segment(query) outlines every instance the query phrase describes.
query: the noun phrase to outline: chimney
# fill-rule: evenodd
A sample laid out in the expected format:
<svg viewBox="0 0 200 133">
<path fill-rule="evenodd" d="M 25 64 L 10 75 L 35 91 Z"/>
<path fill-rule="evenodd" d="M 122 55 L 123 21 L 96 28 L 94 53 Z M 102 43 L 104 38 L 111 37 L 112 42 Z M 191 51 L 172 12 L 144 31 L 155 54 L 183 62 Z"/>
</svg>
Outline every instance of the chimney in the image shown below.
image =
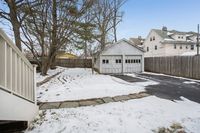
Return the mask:
<svg viewBox="0 0 200 133">
<path fill-rule="evenodd" d="M 167 27 L 165 26 L 163 26 L 162 29 L 162 31 L 167 31 Z"/>
</svg>

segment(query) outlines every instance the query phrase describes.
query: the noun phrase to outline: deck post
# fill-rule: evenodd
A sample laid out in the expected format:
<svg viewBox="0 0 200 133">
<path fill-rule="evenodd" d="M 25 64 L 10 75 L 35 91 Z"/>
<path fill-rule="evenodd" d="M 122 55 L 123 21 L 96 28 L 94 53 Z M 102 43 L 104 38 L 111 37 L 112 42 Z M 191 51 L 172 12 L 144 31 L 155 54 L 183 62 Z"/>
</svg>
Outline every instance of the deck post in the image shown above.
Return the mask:
<svg viewBox="0 0 200 133">
<path fill-rule="evenodd" d="M 37 65 L 34 64 L 33 67 L 33 84 L 34 90 L 33 88 L 34 92 L 34 98 L 33 96 L 34 100 L 36 106 L 37 104 L 37 99 L 36 86 L 36 69 Z"/>
</svg>

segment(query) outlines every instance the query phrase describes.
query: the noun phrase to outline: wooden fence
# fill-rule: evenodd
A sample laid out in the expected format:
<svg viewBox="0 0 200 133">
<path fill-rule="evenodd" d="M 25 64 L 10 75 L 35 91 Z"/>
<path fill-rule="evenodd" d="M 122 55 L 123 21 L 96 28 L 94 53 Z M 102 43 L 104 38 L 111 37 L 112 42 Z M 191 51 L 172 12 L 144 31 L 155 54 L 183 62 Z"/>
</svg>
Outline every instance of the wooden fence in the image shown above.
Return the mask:
<svg viewBox="0 0 200 133">
<path fill-rule="evenodd" d="M 145 58 L 145 71 L 153 72 L 157 73 L 161 73 L 176 76 L 185 77 L 189 78 L 200 79 L 200 56 L 175 56 L 171 57 L 151 57 Z"/>
<path fill-rule="evenodd" d="M 73 68 L 77 67 L 84 68 L 92 68 L 92 59 L 57 59 L 56 61 L 56 65 L 59 66 Z"/>
</svg>

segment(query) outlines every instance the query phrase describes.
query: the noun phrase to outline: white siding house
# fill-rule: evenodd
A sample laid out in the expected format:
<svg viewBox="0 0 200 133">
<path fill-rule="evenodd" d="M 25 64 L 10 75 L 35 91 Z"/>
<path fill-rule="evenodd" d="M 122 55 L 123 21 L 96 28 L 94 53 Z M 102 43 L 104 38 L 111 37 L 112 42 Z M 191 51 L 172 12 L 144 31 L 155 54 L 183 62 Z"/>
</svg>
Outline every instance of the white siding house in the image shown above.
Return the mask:
<svg viewBox="0 0 200 133">
<path fill-rule="evenodd" d="M 189 54 L 190 55 L 195 55 L 197 52 L 196 41 L 197 43 L 197 33 L 193 32 L 182 32 L 174 30 L 167 30 L 166 26 L 165 28 L 164 26 L 163 29 L 152 29 L 146 39 L 143 46 L 145 51 L 145 57 L 150 57 L 169 56 L 180 56 Z"/>
<path fill-rule="evenodd" d="M 122 39 L 116 43 L 108 45 L 102 52 L 97 53 L 94 57 L 94 68 L 98 70 L 100 73 L 109 74 L 118 74 L 139 72 L 143 72 L 144 70 L 144 51 L 140 48 L 128 41 L 124 39 Z"/>
</svg>

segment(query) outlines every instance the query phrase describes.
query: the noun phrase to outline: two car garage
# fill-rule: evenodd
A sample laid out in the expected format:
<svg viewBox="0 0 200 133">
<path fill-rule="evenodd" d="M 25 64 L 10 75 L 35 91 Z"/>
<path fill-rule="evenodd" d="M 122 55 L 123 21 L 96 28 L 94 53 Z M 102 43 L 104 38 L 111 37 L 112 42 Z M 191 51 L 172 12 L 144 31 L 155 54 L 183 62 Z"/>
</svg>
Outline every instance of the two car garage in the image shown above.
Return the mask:
<svg viewBox="0 0 200 133">
<path fill-rule="evenodd" d="M 142 72 L 142 56 L 128 55 L 122 56 L 124 55 L 119 56 L 121 55 L 108 55 L 110 56 L 103 55 L 101 61 L 102 61 L 101 66 L 101 73 L 109 73 L 113 74 L 128 73 L 138 72 Z"/>
<path fill-rule="evenodd" d="M 109 46 L 97 56 L 94 63 L 95 63 L 95 68 L 99 70 L 100 73 L 109 74 L 114 74 L 133 73 L 138 73 L 143 71 L 144 69 L 144 56 L 143 58 L 144 51 L 128 41 L 124 39 L 122 40 Z"/>
</svg>

